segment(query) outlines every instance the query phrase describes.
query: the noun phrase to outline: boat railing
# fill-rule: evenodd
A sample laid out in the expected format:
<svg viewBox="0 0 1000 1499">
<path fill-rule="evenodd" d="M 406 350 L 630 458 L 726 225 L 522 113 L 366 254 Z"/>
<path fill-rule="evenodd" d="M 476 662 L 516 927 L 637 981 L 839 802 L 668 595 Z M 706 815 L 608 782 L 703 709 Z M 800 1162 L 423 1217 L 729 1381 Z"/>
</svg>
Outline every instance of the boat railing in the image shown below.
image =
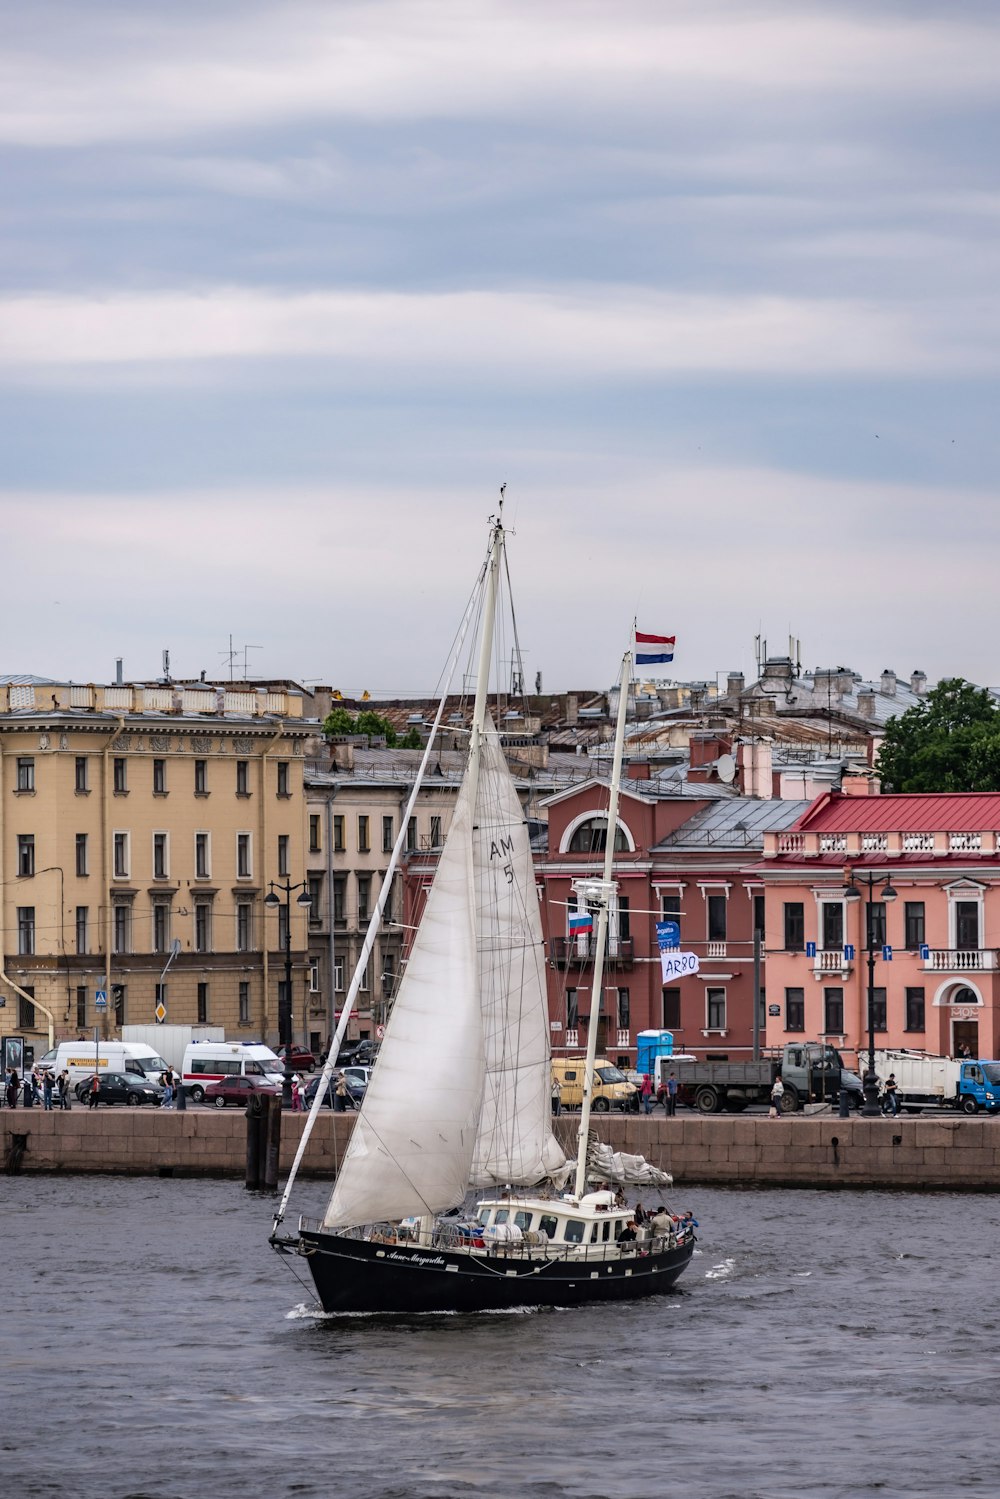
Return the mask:
<svg viewBox="0 0 1000 1499">
<path fill-rule="evenodd" d="M 439 1224 L 432 1234 L 431 1247 L 447 1251 L 470 1249 L 487 1256 L 505 1259 L 571 1259 L 597 1263 L 607 1260 L 619 1260 L 624 1256 L 642 1257 L 649 1254 L 659 1254 L 687 1242 L 694 1232 L 689 1229 L 667 1235 L 640 1234 L 635 1240 L 610 1240 L 598 1244 L 578 1242 L 569 1243 L 551 1240 L 544 1233 L 525 1232 L 520 1239 L 496 1240 L 488 1234 L 478 1235 L 474 1224 L 464 1228 L 450 1224 Z M 416 1240 L 409 1231 L 390 1223 L 382 1223 L 335 1230 L 338 1238 L 389 1244 L 416 1245 Z M 299 1229 L 319 1233 L 325 1229 L 321 1221 L 299 1218 Z"/>
</svg>

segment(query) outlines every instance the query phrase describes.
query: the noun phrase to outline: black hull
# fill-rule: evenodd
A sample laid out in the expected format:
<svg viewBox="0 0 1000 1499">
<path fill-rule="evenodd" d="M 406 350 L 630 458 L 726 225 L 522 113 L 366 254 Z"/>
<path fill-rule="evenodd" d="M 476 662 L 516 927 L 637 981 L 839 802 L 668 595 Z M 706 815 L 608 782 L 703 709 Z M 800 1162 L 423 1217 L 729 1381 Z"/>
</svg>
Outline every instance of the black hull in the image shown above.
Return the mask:
<svg viewBox="0 0 1000 1499">
<path fill-rule="evenodd" d="M 564 1308 L 596 1302 L 630 1301 L 668 1291 L 687 1267 L 694 1250 L 693 1239 L 656 1253 L 641 1253 L 599 1260 L 544 1259 L 499 1253 L 479 1254 L 403 1244 L 388 1245 L 303 1228 L 297 1238 L 272 1239 L 277 1249 L 292 1249 L 305 1256 L 325 1313 L 472 1313 L 548 1307 Z"/>
</svg>

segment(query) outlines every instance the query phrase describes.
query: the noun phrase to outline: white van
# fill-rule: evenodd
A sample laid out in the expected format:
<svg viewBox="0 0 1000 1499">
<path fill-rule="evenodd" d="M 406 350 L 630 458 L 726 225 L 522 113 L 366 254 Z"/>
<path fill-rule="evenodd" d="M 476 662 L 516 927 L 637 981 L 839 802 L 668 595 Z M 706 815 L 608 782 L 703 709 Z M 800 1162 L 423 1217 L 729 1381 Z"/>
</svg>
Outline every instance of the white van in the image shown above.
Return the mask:
<svg viewBox="0 0 1000 1499">
<path fill-rule="evenodd" d="M 284 1065 L 272 1049 L 262 1044 L 233 1042 L 194 1041 L 185 1048 L 182 1070 L 182 1084 L 193 1101 L 199 1103 L 204 1099 L 206 1086 L 225 1077 L 245 1074 L 269 1077 L 280 1084 L 284 1075 Z"/>
<path fill-rule="evenodd" d="M 66 1068 L 73 1087 L 84 1078 L 99 1072 L 131 1073 L 156 1080 L 167 1065 L 153 1048 L 137 1043 L 102 1041 L 97 1045 L 91 1040 L 77 1040 L 61 1043 L 39 1059 L 38 1066 L 51 1070 L 56 1077 Z"/>
</svg>

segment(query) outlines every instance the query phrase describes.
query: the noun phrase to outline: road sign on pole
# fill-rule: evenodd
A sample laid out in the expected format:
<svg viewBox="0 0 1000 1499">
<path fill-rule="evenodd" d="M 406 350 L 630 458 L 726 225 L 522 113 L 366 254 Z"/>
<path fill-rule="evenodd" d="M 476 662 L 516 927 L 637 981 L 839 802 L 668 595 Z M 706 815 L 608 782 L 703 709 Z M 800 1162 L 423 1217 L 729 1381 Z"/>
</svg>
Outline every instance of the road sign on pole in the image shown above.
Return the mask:
<svg viewBox="0 0 1000 1499">
<path fill-rule="evenodd" d="M 97 990 L 95 996 L 95 1007 L 99 1010 L 105 1010 L 107 1007 L 107 992 L 104 990 Z"/>
</svg>

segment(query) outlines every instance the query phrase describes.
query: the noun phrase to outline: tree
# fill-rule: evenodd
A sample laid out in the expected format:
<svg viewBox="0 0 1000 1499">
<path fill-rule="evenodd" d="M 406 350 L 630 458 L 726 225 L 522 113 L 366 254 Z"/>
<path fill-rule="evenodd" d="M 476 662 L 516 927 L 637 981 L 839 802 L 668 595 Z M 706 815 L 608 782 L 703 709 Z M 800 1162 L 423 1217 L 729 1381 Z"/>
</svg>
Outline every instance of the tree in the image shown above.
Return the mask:
<svg viewBox="0 0 1000 1499">
<path fill-rule="evenodd" d="M 341 706 L 337 706 L 332 709 L 323 722 L 323 733 L 331 736 L 349 734 L 355 732 L 355 720 L 348 710 Z"/>
<path fill-rule="evenodd" d="M 418 730 L 414 725 L 399 742 L 401 748 L 410 749 L 421 749 L 422 741 Z"/>
<path fill-rule="evenodd" d="M 942 680 L 920 703 L 886 723 L 885 738 L 879 754 L 878 769 L 887 792 L 979 792 L 1000 790 L 1000 707 L 990 693 L 960 678 Z"/>
<path fill-rule="evenodd" d="M 372 710 L 365 710 L 359 713 L 355 722 L 354 733 L 365 734 L 374 737 L 385 737 L 387 747 L 392 748 L 397 746 L 397 735 L 392 725 L 388 720 Z"/>
</svg>

